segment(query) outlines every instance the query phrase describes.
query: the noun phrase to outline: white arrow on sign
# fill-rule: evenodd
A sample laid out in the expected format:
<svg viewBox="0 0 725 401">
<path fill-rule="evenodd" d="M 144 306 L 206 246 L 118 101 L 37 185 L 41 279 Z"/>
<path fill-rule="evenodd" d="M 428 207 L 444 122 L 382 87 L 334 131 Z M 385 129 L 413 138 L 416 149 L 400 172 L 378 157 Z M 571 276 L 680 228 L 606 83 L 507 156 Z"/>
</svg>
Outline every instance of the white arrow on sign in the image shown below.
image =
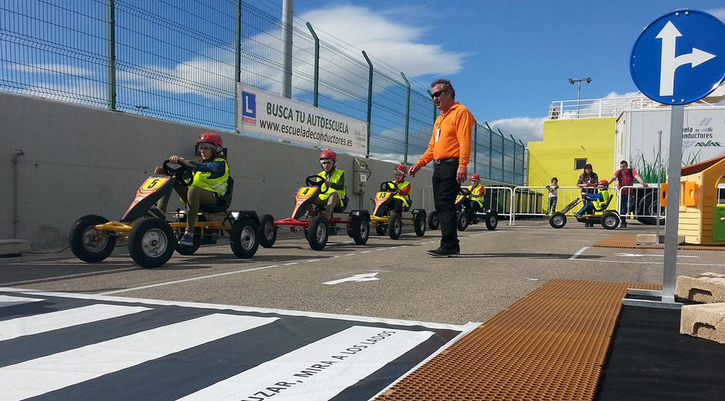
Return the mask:
<svg viewBox="0 0 725 401">
<path fill-rule="evenodd" d="M 714 55 L 693 47 L 692 52 L 676 56 L 676 44 L 677 38 L 683 36 L 670 20 L 667 23 L 655 38 L 662 40 L 661 64 L 660 83 L 660 96 L 672 96 L 674 93 L 674 78 L 676 69 L 685 64 L 691 64 L 691 69 L 715 57 Z"/>
<path fill-rule="evenodd" d="M 378 271 L 373 273 L 358 274 L 353 276 L 341 279 L 326 282 L 322 283 L 328 285 L 333 285 L 342 283 L 347 282 L 358 282 L 375 281 L 380 279 L 377 277 Z"/>
</svg>

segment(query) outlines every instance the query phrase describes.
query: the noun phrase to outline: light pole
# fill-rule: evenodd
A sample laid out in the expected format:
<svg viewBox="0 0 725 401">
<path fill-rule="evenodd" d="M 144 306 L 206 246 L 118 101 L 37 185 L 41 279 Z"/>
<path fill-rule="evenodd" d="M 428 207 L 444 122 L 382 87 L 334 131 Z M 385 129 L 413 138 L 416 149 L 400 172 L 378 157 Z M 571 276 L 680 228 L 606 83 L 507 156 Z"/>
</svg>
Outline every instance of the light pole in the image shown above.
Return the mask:
<svg viewBox="0 0 725 401">
<path fill-rule="evenodd" d="M 573 85 L 573 84 L 578 83 L 577 100 L 577 116 L 579 115 L 580 103 L 580 98 L 581 84 L 582 82 L 586 82 L 587 84 L 591 82 L 591 77 L 586 77 L 588 78 L 576 78 L 578 79 L 569 78 L 569 83 Z"/>
</svg>

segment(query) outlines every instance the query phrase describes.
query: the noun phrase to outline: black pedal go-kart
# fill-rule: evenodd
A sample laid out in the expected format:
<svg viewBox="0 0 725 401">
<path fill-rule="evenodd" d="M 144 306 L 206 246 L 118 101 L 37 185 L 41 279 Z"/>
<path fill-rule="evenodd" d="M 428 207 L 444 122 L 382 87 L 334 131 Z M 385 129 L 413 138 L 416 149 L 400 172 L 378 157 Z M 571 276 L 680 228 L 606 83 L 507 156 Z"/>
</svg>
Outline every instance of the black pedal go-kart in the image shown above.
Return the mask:
<svg viewBox="0 0 725 401">
<path fill-rule="evenodd" d="M 595 212 L 591 214 L 584 214 L 580 216 L 574 216 L 578 222 L 584 223 L 586 227 L 592 227 L 596 224 L 600 224 L 604 228 L 608 230 L 614 230 L 620 225 L 620 216 L 615 210 L 606 210 L 613 197 L 610 197 L 607 203 L 603 206 L 601 210 L 595 210 Z M 558 229 L 563 228 L 567 222 L 567 215 L 565 214 L 581 203 L 581 198 L 576 198 L 561 210 L 552 214 L 549 220 L 551 227 Z"/>
<path fill-rule="evenodd" d="M 228 234 L 231 250 L 238 258 L 250 258 L 256 253 L 259 244 L 258 239 L 259 221 L 256 212 L 247 210 L 235 211 L 228 211 L 231 202 L 233 189 L 233 179 L 229 177 L 227 191 L 222 203 L 215 205 L 202 205 L 195 228 L 193 246 L 183 246 L 178 244 L 178 240 L 185 230 L 186 224 L 186 212 L 180 211 L 170 214 L 176 217 L 176 221 L 166 221 L 166 217 L 153 205 L 168 191 L 172 191 L 175 182 L 185 186 L 191 185 L 193 181 L 192 170 L 182 165 L 175 169 L 169 166 L 168 160 L 163 163 L 164 175 L 151 175 L 140 186 L 132 203 L 120 220 L 112 221 L 97 215 L 87 215 L 80 218 L 72 225 L 69 235 L 70 249 L 77 258 L 89 263 L 99 263 L 111 255 L 118 240 L 126 240 L 128 251 L 134 262 L 145 268 L 155 268 L 164 265 L 171 257 L 175 250 L 184 255 L 193 254 L 202 244 L 214 244 L 220 235 Z"/>
<path fill-rule="evenodd" d="M 293 233 L 301 227 L 310 246 L 314 250 L 323 250 L 327 243 L 330 235 L 336 234 L 340 227 L 345 227 L 347 233 L 359 246 L 367 243 L 369 237 L 370 217 L 368 210 L 354 210 L 349 212 L 347 218 L 325 217 L 323 213 L 325 207 L 319 206 L 314 208 L 313 216 L 304 217 L 310 205 L 321 190 L 325 182 L 323 178 L 317 175 L 310 175 L 305 180 L 306 186 L 300 187 L 295 195 L 295 207 L 290 218 L 276 220 L 269 214 L 261 215 L 260 222 L 259 241 L 262 246 L 266 248 L 272 247 L 276 241 L 278 227 L 288 227 Z M 348 200 L 346 196 L 343 200 L 343 206 L 337 206 L 332 213 L 343 213 L 347 206 Z"/>
<path fill-rule="evenodd" d="M 396 184 L 392 181 L 386 181 L 381 183 L 380 190 L 373 199 L 375 206 L 373 214 L 370 218 L 378 235 L 384 235 L 387 233 L 391 239 L 399 239 L 402 234 L 403 226 L 403 221 L 409 221 L 413 223 L 415 232 L 417 236 L 424 236 L 426 229 L 426 211 L 423 209 L 405 209 L 400 213 L 396 212 L 393 207 Z M 410 215 L 405 214 L 409 211 Z"/>
<path fill-rule="evenodd" d="M 475 217 L 471 220 L 468 207 L 471 196 L 471 192 L 467 188 L 461 187 L 455 201 L 456 209 L 456 222 L 458 230 L 465 231 L 470 225 L 477 224 L 481 221 L 484 221 L 488 230 L 496 230 L 498 223 L 498 215 L 496 211 L 490 209 L 477 212 Z M 429 227 L 434 230 L 438 228 L 440 223 L 437 211 L 431 211 L 428 221 Z"/>
</svg>

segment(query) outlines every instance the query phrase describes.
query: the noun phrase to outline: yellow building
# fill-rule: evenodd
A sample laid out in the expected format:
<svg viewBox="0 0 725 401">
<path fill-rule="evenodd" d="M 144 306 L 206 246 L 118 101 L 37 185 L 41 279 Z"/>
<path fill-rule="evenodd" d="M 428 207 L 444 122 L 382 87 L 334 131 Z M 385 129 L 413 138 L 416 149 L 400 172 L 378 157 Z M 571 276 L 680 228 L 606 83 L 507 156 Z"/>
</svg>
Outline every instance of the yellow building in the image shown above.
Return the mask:
<svg viewBox="0 0 725 401">
<path fill-rule="evenodd" d="M 600 180 L 609 179 L 614 173 L 613 167 L 615 139 L 616 117 L 600 117 L 596 118 L 550 119 L 544 121 L 543 141 L 532 141 L 528 143 L 528 186 L 544 186 L 549 184 L 552 177 L 558 177 L 560 187 L 575 186 L 585 164 L 592 164 L 594 172 L 598 174 Z"/>
</svg>

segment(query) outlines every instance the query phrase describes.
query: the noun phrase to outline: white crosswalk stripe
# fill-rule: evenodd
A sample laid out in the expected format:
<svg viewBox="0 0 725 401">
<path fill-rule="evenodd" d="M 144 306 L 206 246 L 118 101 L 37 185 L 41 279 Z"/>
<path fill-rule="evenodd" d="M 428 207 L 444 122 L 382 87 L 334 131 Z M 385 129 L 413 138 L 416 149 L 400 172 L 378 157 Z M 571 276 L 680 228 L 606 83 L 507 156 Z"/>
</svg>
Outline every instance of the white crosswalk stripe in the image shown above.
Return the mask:
<svg viewBox="0 0 725 401">
<path fill-rule="evenodd" d="M 20 297 L 4 295 L 0 295 L 0 308 L 7 307 L 29 303 L 44 301 L 42 299 L 23 297 Z"/>
</svg>

